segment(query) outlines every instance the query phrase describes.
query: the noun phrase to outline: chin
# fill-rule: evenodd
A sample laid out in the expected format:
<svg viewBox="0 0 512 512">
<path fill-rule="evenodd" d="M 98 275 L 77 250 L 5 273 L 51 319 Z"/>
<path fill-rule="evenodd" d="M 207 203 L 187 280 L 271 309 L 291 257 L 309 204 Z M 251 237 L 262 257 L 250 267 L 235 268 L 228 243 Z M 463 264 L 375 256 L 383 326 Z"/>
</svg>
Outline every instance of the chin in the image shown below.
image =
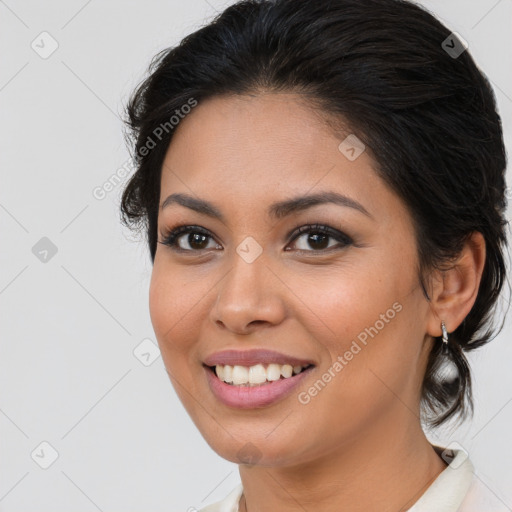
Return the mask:
<svg viewBox="0 0 512 512">
<path fill-rule="evenodd" d="M 290 437 L 282 433 L 280 438 L 276 436 L 273 440 L 267 437 L 267 433 L 259 435 L 247 432 L 236 432 L 229 430 L 233 437 L 223 430 L 220 439 L 216 434 L 213 439 L 209 439 L 207 435 L 202 434 L 206 441 L 212 449 L 221 457 L 236 464 L 273 467 L 278 466 L 290 465 L 297 461 L 298 454 L 297 449 L 297 443 L 293 443 Z"/>
</svg>

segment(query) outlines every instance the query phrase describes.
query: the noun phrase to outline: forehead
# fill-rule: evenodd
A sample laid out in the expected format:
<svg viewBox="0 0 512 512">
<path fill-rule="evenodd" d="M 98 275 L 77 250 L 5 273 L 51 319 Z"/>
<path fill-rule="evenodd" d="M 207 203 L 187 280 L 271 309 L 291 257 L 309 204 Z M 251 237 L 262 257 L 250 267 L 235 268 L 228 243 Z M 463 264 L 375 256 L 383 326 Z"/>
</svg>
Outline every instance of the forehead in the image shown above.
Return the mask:
<svg viewBox="0 0 512 512">
<path fill-rule="evenodd" d="M 306 107 L 300 96 L 294 94 L 276 93 L 267 93 L 255 95 L 231 96 L 214 97 L 200 103 L 179 125 L 169 148 L 167 163 L 171 163 L 181 157 L 183 150 L 187 151 L 186 158 L 191 167 L 209 168 L 225 166 L 227 171 L 237 164 L 239 168 L 251 168 L 254 172 L 258 167 L 258 163 L 265 163 L 267 167 L 261 172 L 268 172 L 269 161 L 273 162 L 273 170 L 288 167 L 291 163 L 300 171 L 314 162 L 321 147 L 331 143 L 325 139 L 328 129 L 313 110 Z"/>
<path fill-rule="evenodd" d="M 253 95 L 213 97 L 201 103 L 186 117 L 180 121 L 166 155 L 162 168 L 161 203 L 172 193 L 184 193 L 210 199 L 218 204 L 233 202 L 253 208 L 261 208 L 271 202 L 288 197 L 327 191 L 339 192 L 375 209 L 389 208 L 387 202 L 397 200 L 375 172 L 375 163 L 367 150 L 354 160 L 350 160 L 338 148 L 350 133 L 345 130 L 338 133 L 327 124 L 323 115 L 307 105 L 302 97 L 292 93 L 282 94 L 266 93 Z"/>
</svg>

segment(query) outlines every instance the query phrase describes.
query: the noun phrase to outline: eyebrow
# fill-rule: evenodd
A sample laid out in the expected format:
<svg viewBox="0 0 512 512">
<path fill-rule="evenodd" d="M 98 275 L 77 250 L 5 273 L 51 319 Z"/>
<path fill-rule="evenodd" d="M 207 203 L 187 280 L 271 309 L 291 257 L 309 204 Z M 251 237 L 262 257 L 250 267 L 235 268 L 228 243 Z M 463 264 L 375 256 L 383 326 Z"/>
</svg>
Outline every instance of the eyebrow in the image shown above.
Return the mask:
<svg viewBox="0 0 512 512">
<path fill-rule="evenodd" d="M 294 213 L 308 209 L 317 205 L 330 203 L 355 209 L 367 216 L 374 219 L 364 206 L 355 200 L 347 196 L 333 192 L 328 191 L 315 194 L 295 197 L 278 202 L 271 205 L 268 210 L 268 216 L 277 219 L 281 219 Z M 196 198 L 187 194 L 175 193 L 168 196 L 163 202 L 161 206 L 162 210 L 172 204 L 178 204 L 202 214 L 219 220 L 225 224 L 224 217 L 220 210 L 213 204 L 205 200 Z"/>
</svg>

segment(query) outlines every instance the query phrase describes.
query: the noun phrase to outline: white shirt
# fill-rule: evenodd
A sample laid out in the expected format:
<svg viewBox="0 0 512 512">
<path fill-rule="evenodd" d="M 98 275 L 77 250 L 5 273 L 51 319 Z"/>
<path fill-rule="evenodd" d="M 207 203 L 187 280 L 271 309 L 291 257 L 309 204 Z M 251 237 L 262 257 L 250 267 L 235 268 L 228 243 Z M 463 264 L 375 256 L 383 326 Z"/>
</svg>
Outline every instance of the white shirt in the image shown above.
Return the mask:
<svg viewBox="0 0 512 512">
<path fill-rule="evenodd" d="M 498 498 L 494 492 L 485 485 L 475 473 L 473 465 L 464 450 L 453 449 L 454 457 L 449 464 L 438 476 L 408 512 L 510 512 L 510 508 Z M 198 512 L 239 512 L 238 506 L 243 490 L 241 482 L 222 500 L 202 508 Z M 433 446 L 439 454 L 444 451 L 444 448 Z"/>
</svg>

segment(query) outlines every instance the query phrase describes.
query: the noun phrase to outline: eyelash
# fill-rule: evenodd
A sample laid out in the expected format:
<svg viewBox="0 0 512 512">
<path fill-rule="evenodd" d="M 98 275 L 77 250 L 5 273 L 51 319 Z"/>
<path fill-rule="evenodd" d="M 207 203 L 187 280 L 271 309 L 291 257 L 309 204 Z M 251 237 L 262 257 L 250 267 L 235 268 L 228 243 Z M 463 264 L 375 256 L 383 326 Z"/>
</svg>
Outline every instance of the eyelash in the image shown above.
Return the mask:
<svg viewBox="0 0 512 512">
<path fill-rule="evenodd" d="M 158 243 L 168 246 L 175 252 L 188 253 L 199 253 L 208 249 L 193 250 L 187 249 L 183 249 L 177 246 L 178 239 L 184 234 L 198 233 L 209 237 L 214 238 L 209 231 L 199 226 L 191 225 L 182 225 L 166 231 L 162 235 L 162 240 Z M 290 243 L 294 242 L 302 235 L 306 233 L 321 234 L 329 236 L 342 244 L 338 249 L 342 249 L 346 246 L 353 244 L 353 240 L 349 236 L 342 232 L 325 225 L 317 224 L 310 224 L 299 227 L 290 234 L 292 238 Z M 300 253 L 320 253 L 333 251 L 335 246 L 324 249 L 316 250 L 296 250 Z"/>
</svg>

